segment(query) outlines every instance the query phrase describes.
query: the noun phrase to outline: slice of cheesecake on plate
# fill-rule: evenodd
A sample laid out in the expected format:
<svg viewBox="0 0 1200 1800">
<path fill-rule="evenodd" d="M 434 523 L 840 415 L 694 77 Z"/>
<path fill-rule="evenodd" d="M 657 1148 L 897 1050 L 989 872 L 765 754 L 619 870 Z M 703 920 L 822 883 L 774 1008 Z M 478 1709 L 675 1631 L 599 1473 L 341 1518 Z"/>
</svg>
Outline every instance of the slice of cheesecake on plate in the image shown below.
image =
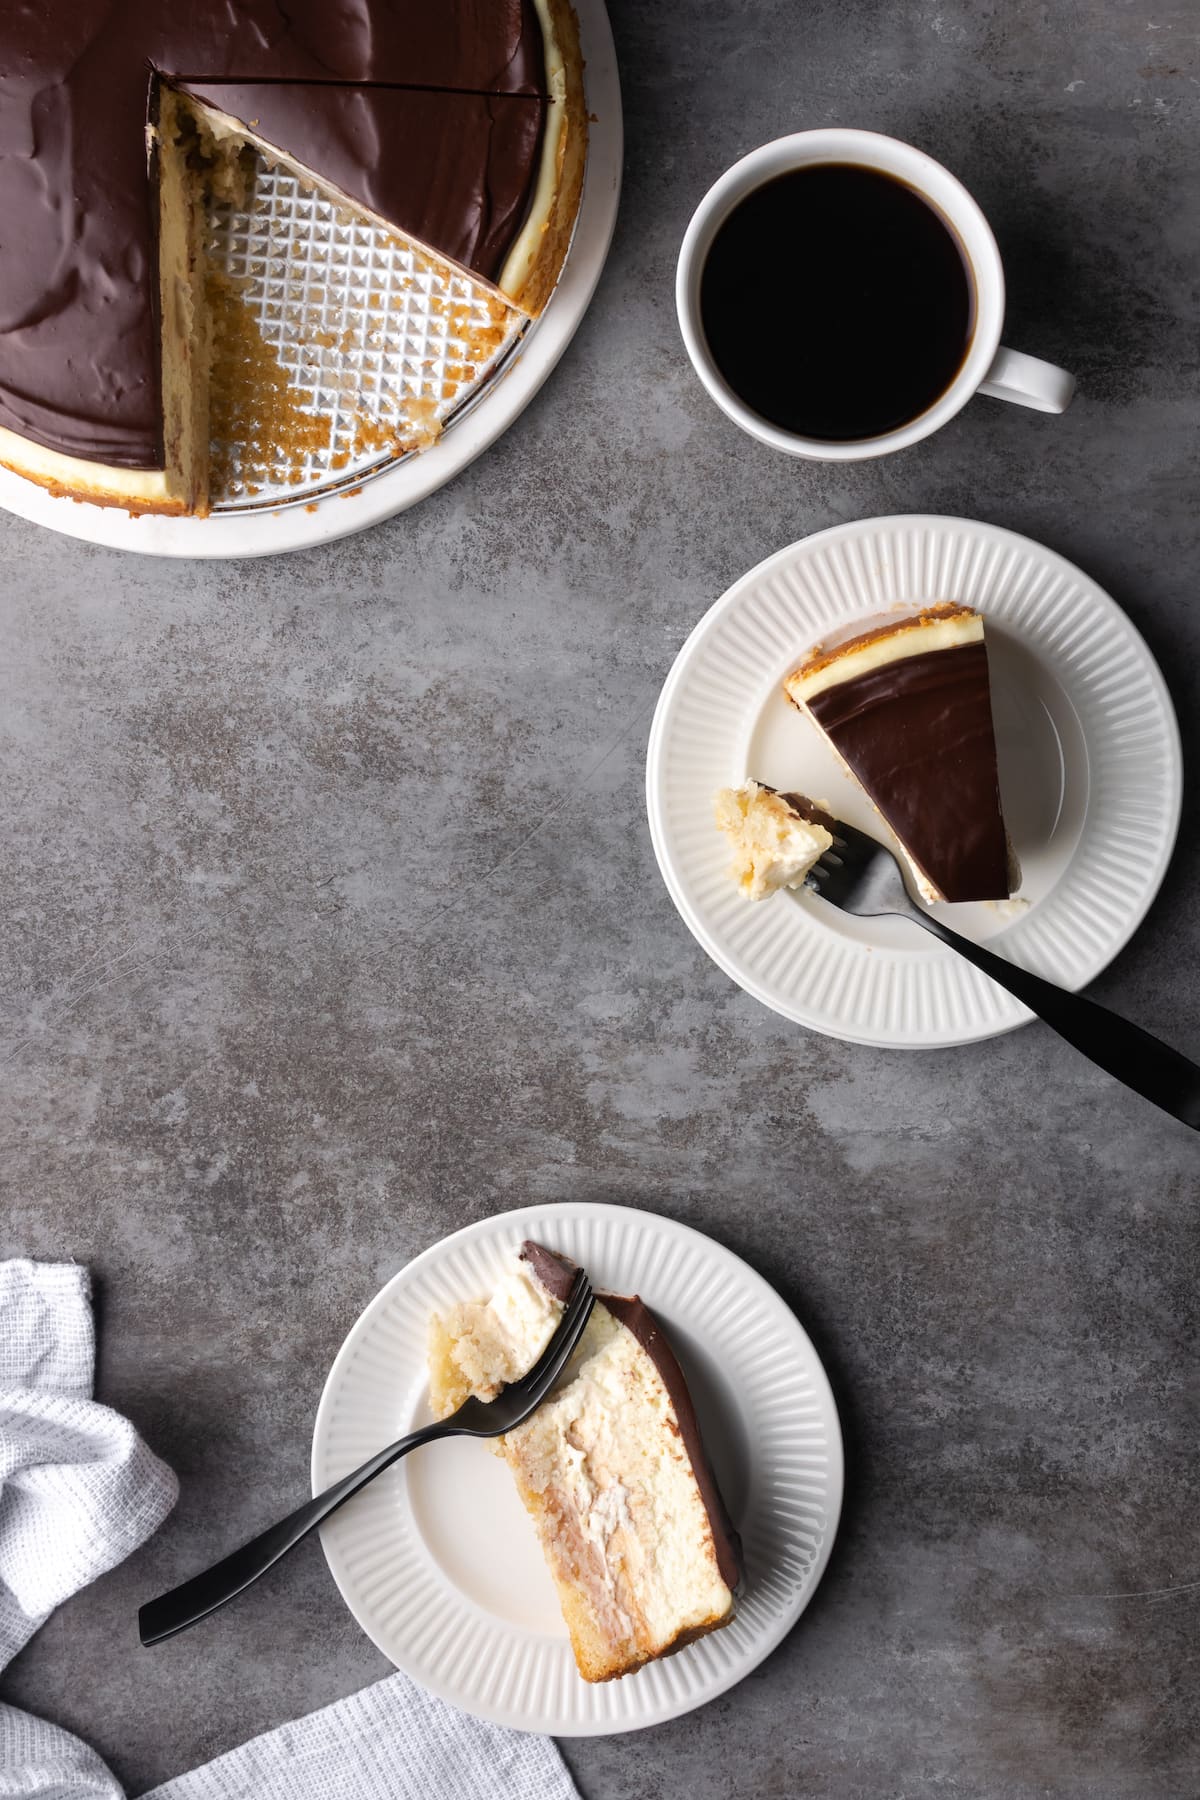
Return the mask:
<svg viewBox="0 0 1200 1800">
<path fill-rule="evenodd" d="M 657 1320 L 638 1297 L 600 1294 L 580 1344 L 554 1393 L 526 1422 L 496 1442 L 510 1467 L 556 1585 L 580 1675 L 590 1682 L 610 1681 L 729 1623 L 740 1572 L 740 1547 L 709 1466 L 684 1376 Z M 554 1334 L 575 1270 L 569 1259 L 529 1241 L 486 1301 L 460 1303 L 431 1322 L 429 1399 L 437 1417 L 447 1417 L 471 1394 L 486 1400 L 528 1370 Z"/>
<path fill-rule="evenodd" d="M 1002 817 L 984 619 L 969 606 L 947 602 L 885 620 L 838 643 L 817 645 L 783 684 L 787 698 L 813 721 L 895 834 L 925 898 L 931 901 L 991 901 L 1009 898 L 1020 878 Z"/>
</svg>

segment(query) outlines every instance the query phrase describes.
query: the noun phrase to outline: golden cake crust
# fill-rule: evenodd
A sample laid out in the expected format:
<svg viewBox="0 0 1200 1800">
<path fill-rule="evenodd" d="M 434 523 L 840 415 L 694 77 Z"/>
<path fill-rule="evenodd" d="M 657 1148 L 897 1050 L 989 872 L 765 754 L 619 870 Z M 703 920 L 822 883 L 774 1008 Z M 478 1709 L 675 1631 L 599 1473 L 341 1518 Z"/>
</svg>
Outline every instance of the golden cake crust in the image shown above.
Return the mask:
<svg viewBox="0 0 1200 1800">
<path fill-rule="evenodd" d="M 571 0 L 535 0 L 542 24 L 553 105 L 548 125 L 555 130 L 555 142 L 547 148 L 543 178 L 553 180 L 549 203 L 539 207 L 539 196 L 535 196 L 534 210 L 542 215 L 528 221 L 521 235 L 535 230 L 539 238 L 524 270 L 513 269 L 514 257 L 511 253 L 498 285 L 507 298 L 532 316 L 540 315 L 557 283 L 569 249 L 582 196 L 588 141 L 588 123 L 578 22 Z"/>
<path fill-rule="evenodd" d="M 814 675 L 866 646 L 893 636 L 899 636 L 944 620 L 975 616 L 974 609 L 962 603 L 948 601 L 937 603 L 914 614 L 906 614 L 878 625 L 828 648 L 823 644 L 816 644 L 789 679 Z"/>
</svg>

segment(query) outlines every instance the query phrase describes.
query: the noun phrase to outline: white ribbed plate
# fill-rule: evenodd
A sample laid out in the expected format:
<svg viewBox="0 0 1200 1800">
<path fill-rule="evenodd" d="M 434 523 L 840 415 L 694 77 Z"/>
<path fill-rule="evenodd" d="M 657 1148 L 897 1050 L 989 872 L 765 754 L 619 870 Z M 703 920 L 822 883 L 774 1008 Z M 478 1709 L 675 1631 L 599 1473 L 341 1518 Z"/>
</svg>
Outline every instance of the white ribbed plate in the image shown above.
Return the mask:
<svg viewBox="0 0 1200 1800">
<path fill-rule="evenodd" d="M 517 1728 L 574 1736 L 620 1732 L 656 1724 L 702 1705 L 740 1680 L 778 1644 L 808 1603 L 828 1559 L 840 1513 L 843 1473 L 841 1436 L 833 1397 L 812 1343 L 780 1297 L 744 1262 L 702 1234 L 663 1217 L 617 1206 L 566 1203 L 535 1206 L 479 1222 L 442 1241 L 399 1272 L 361 1315 L 334 1363 L 318 1410 L 312 1454 L 313 1491 L 322 1489 L 427 1415 L 425 1350 L 430 1314 L 456 1300 L 488 1294 L 519 1242 L 531 1236 L 583 1263 L 597 1287 L 640 1295 L 664 1322 L 686 1373 L 721 1489 L 745 1544 L 747 1577 L 734 1622 L 680 1653 L 614 1682 L 589 1686 L 577 1673 L 551 1579 L 506 1466 L 480 1442 L 452 1441 L 417 1451 L 347 1505 L 321 1532 L 331 1571 L 354 1616 L 381 1651 L 424 1686 L 470 1713 Z"/>
<path fill-rule="evenodd" d="M 1031 1015 L 999 987 L 908 921 L 845 916 L 806 891 L 748 904 L 728 878 L 726 842 L 712 822 L 713 791 L 749 777 L 809 794 L 851 824 L 880 834 L 881 820 L 818 733 L 783 697 L 781 680 L 822 637 L 885 611 L 952 599 L 969 603 L 985 614 L 1003 804 L 1023 870 L 1022 886 L 1014 902 L 939 908 L 958 930 L 1065 987 L 1076 989 L 1093 979 L 1130 938 L 1157 892 L 1174 846 L 1181 806 L 1182 768 L 1178 727 L 1163 679 L 1144 641 L 1111 598 L 1075 566 L 1031 540 L 989 524 L 935 516 L 898 516 L 839 525 L 794 544 L 752 569 L 711 608 L 685 643 L 662 689 L 650 736 L 646 785 L 651 832 L 662 875 L 684 921 L 717 964 L 755 998 L 798 1023 L 850 1041 L 889 1047 L 937 1047 L 984 1039 L 1026 1022 Z"/>
</svg>

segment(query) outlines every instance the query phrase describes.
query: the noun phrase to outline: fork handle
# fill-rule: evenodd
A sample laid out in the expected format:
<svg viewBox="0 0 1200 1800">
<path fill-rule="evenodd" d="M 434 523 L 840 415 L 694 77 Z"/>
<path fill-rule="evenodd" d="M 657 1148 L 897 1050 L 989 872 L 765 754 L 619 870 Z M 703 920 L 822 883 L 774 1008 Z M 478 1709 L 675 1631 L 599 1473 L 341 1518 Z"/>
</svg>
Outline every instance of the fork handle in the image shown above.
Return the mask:
<svg viewBox="0 0 1200 1800">
<path fill-rule="evenodd" d="M 240 1594 L 313 1530 L 379 1474 L 410 1451 L 435 1438 L 458 1434 L 444 1423 L 435 1423 L 417 1430 L 381 1450 L 367 1462 L 203 1572 L 139 1608 L 139 1634 L 142 1645 L 156 1644 L 191 1626 Z"/>
<path fill-rule="evenodd" d="M 1128 1087 L 1194 1129 L 1200 1130 L 1200 1067 L 1150 1033 L 1094 1001 L 1061 988 L 958 934 L 932 915 L 922 912 L 916 915 L 922 925 L 1023 1002 L 1075 1048 Z"/>
</svg>

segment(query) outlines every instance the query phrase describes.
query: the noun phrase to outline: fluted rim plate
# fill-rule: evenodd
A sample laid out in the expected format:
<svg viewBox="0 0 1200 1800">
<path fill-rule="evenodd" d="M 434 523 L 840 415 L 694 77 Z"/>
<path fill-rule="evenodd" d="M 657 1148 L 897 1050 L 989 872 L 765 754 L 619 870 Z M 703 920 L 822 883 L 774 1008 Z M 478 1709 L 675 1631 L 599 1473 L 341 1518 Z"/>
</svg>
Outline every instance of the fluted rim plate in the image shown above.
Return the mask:
<svg viewBox="0 0 1200 1800">
<path fill-rule="evenodd" d="M 380 1650 L 421 1685 L 465 1711 L 503 1725 L 563 1736 L 602 1735 L 655 1725 L 702 1705 L 738 1682 L 779 1644 L 808 1603 L 829 1558 L 840 1514 L 844 1460 L 837 1411 L 827 1378 L 808 1335 L 779 1295 L 740 1258 L 694 1229 L 655 1214 L 613 1205 L 560 1203 L 533 1206 L 481 1221 L 445 1238 L 397 1273 L 363 1312 L 335 1360 L 319 1405 L 312 1448 L 312 1484 L 319 1491 L 427 1417 L 426 1344 L 430 1315 L 460 1299 L 485 1296 L 522 1240 L 530 1236 L 580 1261 L 599 1288 L 639 1294 L 665 1324 L 688 1379 L 712 1462 L 746 1551 L 746 1577 L 733 1623 L 676 1654 L 617 1681 L 590 1686 L 577 1673 L 553 1585 L 507 1467 L 482 1443 L 457 1440 L 418 1450 L 354 1499 L 322 1529 L 322 1543 L 335 1581 L 355 1618 Z"/>
<path fill-rule="evenodd" d="M 953 927 L 1066 988 L 1078 989 L 1095 977 L 1130 939 L 1160 887 L 1175 842 L 1183 794 L 1179 731 L 1165 682 L 1145 642 L 1115 602 L 1081 570 L 1042 545 L 992 524 L 941 516 L 897 516 L 839 525 L 793 544 L 752 569 L 713 605 L 684 644 L 664 684 L 650 733 L 646 797 L 652 838 L 664 881 L 682 917 L 713 960 L 753 997 L 795 1022 L 845 1040 L 883 1047 L 934 1048 L 989 1038 L 1024 1023 L 1033 1015 L 989 979 L 908 921 L 852 919 L 805 891 L 748 904 L 727 876 L 727 847 L 711 818 L 714 791 L 750 777 L 809 794 L 855 826 L 886 835 L 864 794 L 840 767 L 818 730 L 782 696 L 782 679 L 818 640 L 885 615 L 951 599 L 969 603 L 985 615 L 1004 810 L 1024 872 L 1018 896 L 1008 903 L 939 908 Z"/>
</svg>

